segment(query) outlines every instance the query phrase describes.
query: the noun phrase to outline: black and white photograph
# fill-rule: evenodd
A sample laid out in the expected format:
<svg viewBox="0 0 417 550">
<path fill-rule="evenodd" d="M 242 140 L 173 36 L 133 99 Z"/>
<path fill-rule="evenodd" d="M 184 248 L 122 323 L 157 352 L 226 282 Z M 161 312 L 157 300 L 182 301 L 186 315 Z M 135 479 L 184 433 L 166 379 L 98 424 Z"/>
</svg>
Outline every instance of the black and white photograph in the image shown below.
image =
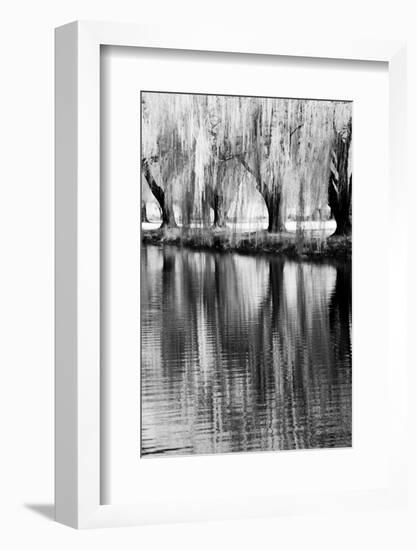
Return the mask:
<svg viewBox="0 0 417 550">
<path fill-rule="evenodd" d="M 344 447 L 352 446 L 351 259 L 352 201 L 352 102 L 301 99 L 150 92 L 141 92 L 141 457 Z"/>
</svg>

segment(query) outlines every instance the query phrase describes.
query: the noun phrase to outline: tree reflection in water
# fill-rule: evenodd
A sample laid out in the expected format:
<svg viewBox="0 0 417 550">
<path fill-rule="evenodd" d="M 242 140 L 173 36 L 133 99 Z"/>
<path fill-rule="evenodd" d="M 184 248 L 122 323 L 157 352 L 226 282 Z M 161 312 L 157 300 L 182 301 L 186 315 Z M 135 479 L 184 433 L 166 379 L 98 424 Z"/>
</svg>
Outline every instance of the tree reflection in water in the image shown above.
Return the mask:
<svg viewBox="0 0 417 550">
<path fill-rule="evenodd" d="M 171 247 L 143 246 L 142 251 L 141 294 L 141 455 L 221 453 L 225 452 L 340 447 L 351 446 L 351 264 L 342 265 L 294 261 L 270 256 L 247 256 L 193 251 Z"/>
</svg>

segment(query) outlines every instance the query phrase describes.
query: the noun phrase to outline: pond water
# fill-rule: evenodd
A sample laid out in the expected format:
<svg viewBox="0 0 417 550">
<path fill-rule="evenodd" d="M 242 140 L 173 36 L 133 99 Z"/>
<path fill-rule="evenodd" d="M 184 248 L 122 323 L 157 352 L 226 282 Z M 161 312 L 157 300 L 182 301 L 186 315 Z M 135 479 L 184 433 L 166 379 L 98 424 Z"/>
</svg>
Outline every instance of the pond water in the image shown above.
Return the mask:
<svg viewBox="0 0 417 550">
<path fill-rule="evenodd" d="M 351 263 L 315 263 L 290 260 L 270 255 L 246 256 L 233 253 L 201 252 L 167 246 L 161 247 L 147 245 L 142 247 L 141 276 L 141 456 L 177 455 L 340 447 L 352 446 L 351 297 Z"/>
</svg>

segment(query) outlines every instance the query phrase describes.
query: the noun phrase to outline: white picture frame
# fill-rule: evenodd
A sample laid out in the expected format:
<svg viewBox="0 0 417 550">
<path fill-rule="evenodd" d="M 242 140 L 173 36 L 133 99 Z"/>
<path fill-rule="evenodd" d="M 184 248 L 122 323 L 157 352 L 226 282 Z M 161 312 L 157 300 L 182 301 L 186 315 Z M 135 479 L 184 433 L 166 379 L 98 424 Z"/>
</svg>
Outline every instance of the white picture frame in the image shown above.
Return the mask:
<svg viewBox="0 0 417 550">
<path fill-rule="evenodd" d="M 131 525 L 164 521 L 209 519 L 313 511 L 338 507 L 342 509 L 400 505 L 406 499 L 405 448 L 406 343 L 405 335 L 397 343 L 396 363 L 388 374 L 393 397 L 386 406 L 395 408 L 396 451 L 391 456 L 390 475 L 385 489 L 336 494 L 290 494 L 284 498 L 249 503 L 241 502 L 231 510 L 227 503 L 209 503 L 185 515 L 177 510 L 174 502 L 167 502 L 163 510 L 151 505 L 146 513 L 132 505 L 100 505 L 100 176 L 100 46 L 105 45 L 286 56 L 308 58 L 387 62 L 389 71 L 389 124 L 390 184 L 393 232 L 388 247 L 395 257 L 395 267 L 391 275 L 405 290 L 389 303 L 389 315 L 396 319 L 405 319 L 406 306 L 405 279 L 407 246 L 405 237 L 398 243 L 398 235 L 406 235 L 406 223 L 402 215 L 402 206 L 406 200 L 405 151 L 406 132 L 405 83 L 406 51 L 404 43 L 384 40 L 354 41 L 314 40 L 273 36 L 236 29 L 214 34 L 211 29 L 193 28 L 186 35 L 173 28 L 109 23 L 75 22 L 56 29 L 55 46 L 56 171 L 55 210 L 56 306 L 55 413 L 56 461 L 55 504 L 57 521 L 78 528 Z"/>
</svg>

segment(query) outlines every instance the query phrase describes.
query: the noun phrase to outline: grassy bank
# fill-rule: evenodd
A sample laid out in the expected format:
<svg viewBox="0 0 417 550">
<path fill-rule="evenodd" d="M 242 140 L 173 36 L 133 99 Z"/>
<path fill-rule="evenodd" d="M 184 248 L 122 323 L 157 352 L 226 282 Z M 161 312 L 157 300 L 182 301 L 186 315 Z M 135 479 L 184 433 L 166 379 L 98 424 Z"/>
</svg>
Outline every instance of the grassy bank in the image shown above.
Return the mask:
<svg viewBox="0 0 417 550">
<path fill-rule="evenodd" d="M 209 230 L 205 229 L 163 228 L 165 229 L 142 230 L 142 242 L 157 245 L 167 244 L 201 250 L 213 250 L 225 252 L 237 252 L 245 254 L 251 254 L 266 253 L 283 255 L 289 257 L 321 260 L 327 258 L 346 259 L 351 259 L 352 237 L 338 236 L 325 237 L 321 234 L 284 232 L 271 234 L 265 231 L 259 231 L 247 233 L 239 233 L 228 230 Z"/>
</svg>

